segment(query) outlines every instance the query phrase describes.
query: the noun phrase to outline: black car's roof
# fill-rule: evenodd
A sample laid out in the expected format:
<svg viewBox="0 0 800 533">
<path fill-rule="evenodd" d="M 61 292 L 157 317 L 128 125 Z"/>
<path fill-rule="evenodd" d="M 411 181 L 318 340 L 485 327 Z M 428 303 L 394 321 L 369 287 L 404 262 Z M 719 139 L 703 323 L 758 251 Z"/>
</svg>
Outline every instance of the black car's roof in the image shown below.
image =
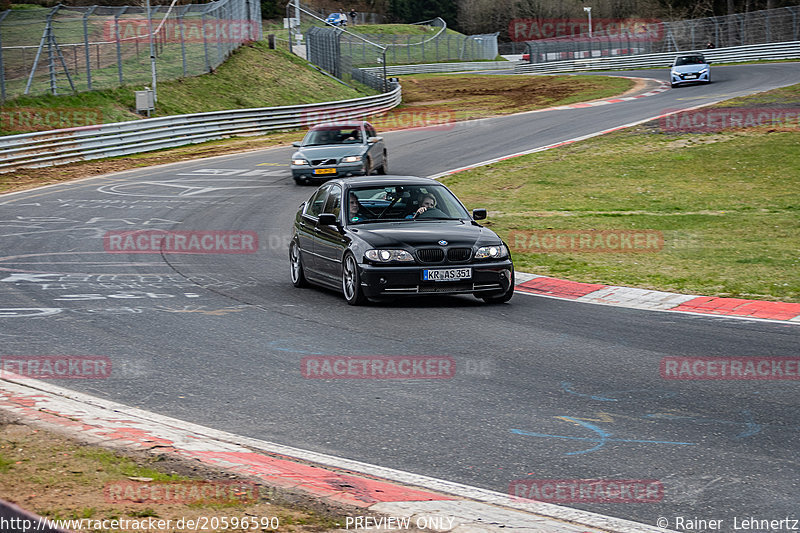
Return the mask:
<svg viewBox="0 0 800 533">
<path fill-rule="evenodd" d="M 342 178 L 331 181 L 338 182 L 345 186 L 379 186 L 414 185 L 441 185 L 441 183 L 430 178 L 410 176 L 381 176 L 377 177 L 371 176 L 359 176 L 361 177 Z"/>
</svg>

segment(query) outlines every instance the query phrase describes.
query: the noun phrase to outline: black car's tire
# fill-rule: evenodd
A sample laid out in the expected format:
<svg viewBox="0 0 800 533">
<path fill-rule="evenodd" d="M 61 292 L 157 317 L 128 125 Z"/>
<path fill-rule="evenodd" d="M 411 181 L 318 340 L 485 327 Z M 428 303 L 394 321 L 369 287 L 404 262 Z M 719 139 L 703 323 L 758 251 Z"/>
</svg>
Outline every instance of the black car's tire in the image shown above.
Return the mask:
<svg viewBox="0 0 800 533">
<path fill-rule="evenodd" d="M 308 285 L 304 272 L 299 248 L 296 242 L 292 241 L 289 248 L 290 270 L 291 279 L 294 286 L 300 288 Z"/>
<path fill-rule="evenodd" d="M 511 275 L 511 282 L 508 290 L 500 295 L 486 296 L 480 297 L 484 302 L 488 304 L 500 304 L 508 302 L 512 297 L 514 293 L 514 288 L 515 286 L 513 269 Z"/>
<path fill-rule="evenodd" d="M 377 173 L 381 175 L 385 175 L 388 174 L 388 157 L 386 153 L 387 152 L 384 152 L 382 165 L 378 168 Z"/>
<path fill-rule="evenodd" d="M 357 263 L 354 256 L 349 252 L 343 257 L 342 268 L 342 290 L 347 303 L 351 305 L 361 305 L 366 302 L 366 298 L 361 287 Z"/>
</svg>

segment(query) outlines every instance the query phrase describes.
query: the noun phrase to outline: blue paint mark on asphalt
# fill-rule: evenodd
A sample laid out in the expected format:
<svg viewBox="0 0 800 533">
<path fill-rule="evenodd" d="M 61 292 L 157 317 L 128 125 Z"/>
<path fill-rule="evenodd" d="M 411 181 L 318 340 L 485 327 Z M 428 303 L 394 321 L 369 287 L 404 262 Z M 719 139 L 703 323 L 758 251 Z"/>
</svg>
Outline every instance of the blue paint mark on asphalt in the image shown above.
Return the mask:
<svg viewBox="0 0 800 533">
<path fill-rule="evenodd" d="M 642 443 L 651 444 L 693 445 L 697 443 L 668 441 L 629 439 L 609 438 L 614 435 L 593 424 L 570 417 L 562 417 L 563 419 L 571 421 L 595 432 L 597 437 L 580 437 L 546 434 L 526 431 L 515 429 L 509 430 L 513 433 L 525 436 L 529 436 L 545 438 L 552 438 L 566 440 L 571 440 L 598 443 L 594 446 L 584 450 L 566 453 L 567 456 L 589 453 L 597 450 L 601 448 L 608 442 Z"/>
<path fill-rule="evenodd" d="M 269 348 L 276 351 L 280 351 L 287 352 L 296 353 L 304 355 L 324 355 L 323 353 L 303 350 L 278 346 L 284 341 L 276 340 L 268 343 Z"/>
</svg>

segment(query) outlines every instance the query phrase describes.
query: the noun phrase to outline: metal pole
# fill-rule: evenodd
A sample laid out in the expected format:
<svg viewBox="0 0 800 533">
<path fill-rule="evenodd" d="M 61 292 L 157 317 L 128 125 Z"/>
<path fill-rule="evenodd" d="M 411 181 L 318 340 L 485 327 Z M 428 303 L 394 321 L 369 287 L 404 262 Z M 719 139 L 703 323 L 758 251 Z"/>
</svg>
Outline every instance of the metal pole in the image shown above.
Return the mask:
<svg viewBox="0 0 800 533">
<path fill-rule="evenodd" d="M 293 51 L 292 38 L 293 40 L 292 23 L 292 19 L 289 9 L 292 4 L 293 3 L 289 2 L 286 7 L 286 14 L 288 37 L 288 45 L 290 53 L 294 53 Z M 308 56 L 308 46 L 307 48 L 307 58 Z"/>
<path fill-rule="evenodd" d="M 46 29 L 43 32 L 41 40 L 35 56 L 34 61 L 25 89 L 24 94 L 29 94 L 30 89 L 41 55 L 42 50 L 48 36 L 49 22 L 52 15 L 58 10 L 58 6 L 52 9 L 47 17 Z"/>
<path fill-rule="evenodd" d="M 115 30 L 116 42 L 117 62 L 119 83 L 120 85 L 124 84 L 123 75 L 122 63 L 121 46 L 121 39 L 119 25 L 119 16 L 123 14 L 127 10 L 127 6 L 120 9 L 119 13 L 115 14 Z"/>
<path fill-rule="evenodd" d="M 2 32 L 0 27 L 0 101 L 5 101 L 6 97 L 6 91 L 5 76 L 3 59 L 2 54 Z M 0 13 L 0 23 L 1 25 L 3 20 L 11 11 L 10 9 Z"/>
<path fill-rule="evenodd" d="M 157 85 L 156 60 L 153 36 L 152 14 L 151 11 L 150 0 L 146 0 L 146 4 L 149 39 L 149 45 L 151 68 L 151 80 L 153 93 L 154 103 L 157 102 Z"/>
<path fill-rule="evenodd" d="M 185 39 L 185 22 L 184 17 L 186 13 L 192 6 L 187 4 L 178 16 L 179 29 L 181 45 L 182 65 L 183 75 L 185 78 L 188 74 L 186 54 Z"/>
</svg>

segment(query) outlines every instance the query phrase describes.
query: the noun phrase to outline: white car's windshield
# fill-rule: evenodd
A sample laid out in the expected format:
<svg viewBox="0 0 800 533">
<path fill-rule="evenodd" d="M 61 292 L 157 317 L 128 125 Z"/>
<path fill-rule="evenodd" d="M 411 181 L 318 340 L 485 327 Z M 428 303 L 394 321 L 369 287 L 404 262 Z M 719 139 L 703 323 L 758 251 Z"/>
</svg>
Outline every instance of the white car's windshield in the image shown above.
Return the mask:
<svg viewBox="0 0 800 533">
<path fill-rule="evenodd" d="M 398 185 L 394 186 L 351 188 L 347 199 L 349 208 L 347 220 L 351 224 L 391 221 L 468 219 L 469 215 L 452 193 L 442 185 Z"/>
<path fill-rule="evenodd" d="M 675 66 L 696 65 L 701 64 L 705 64 L 704 58 L 699 56 L 683 56 L 677 58 L 675 62 Z"/>
</svg>

